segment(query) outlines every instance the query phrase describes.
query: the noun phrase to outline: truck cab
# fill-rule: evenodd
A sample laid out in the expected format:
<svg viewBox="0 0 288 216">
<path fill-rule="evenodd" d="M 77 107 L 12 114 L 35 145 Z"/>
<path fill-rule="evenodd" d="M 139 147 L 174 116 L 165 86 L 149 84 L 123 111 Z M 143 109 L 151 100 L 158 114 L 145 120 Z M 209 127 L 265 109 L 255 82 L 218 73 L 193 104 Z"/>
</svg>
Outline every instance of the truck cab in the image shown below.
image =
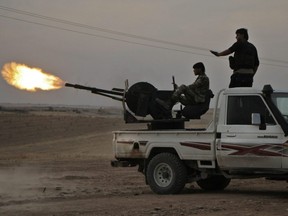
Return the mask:
<svg viewBox="0 0 288 216">
<path fill-rule="evenodd" d="M 270 172 L 277 173 L 286 173 L 288 168 L 287 147 L 287 124 L 288 102 L 288 94 L 284 92 L 273 92 L 271 88 L 267 91 L 268 85 L 263 91 L 259 91 L 249 88 L 241 88 L 229 89 L 223 92 L 219 113 L 219 120 L 216 126 L 216 138 L 215 142 L 217 163 L 220 169 L 226 171 L 231 174 L 236 173 L 247 174 L 257 172 L 257 174 Z"/>
</svg>

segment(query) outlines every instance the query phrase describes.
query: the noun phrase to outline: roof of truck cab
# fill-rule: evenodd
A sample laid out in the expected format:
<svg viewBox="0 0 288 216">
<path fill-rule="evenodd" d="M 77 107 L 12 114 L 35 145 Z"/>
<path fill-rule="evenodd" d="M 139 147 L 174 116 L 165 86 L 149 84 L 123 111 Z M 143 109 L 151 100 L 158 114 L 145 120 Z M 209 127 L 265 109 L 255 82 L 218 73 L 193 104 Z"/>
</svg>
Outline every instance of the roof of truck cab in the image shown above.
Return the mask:
<svg viewBox="0 0 288 216">
<path fill-rule="evenodd" d="M 240 87 L 238 88 L 229 88 L 225 89 L 223 94 L 261 94 L 262 92 L 262 90 L 257 89 L 249 87 Z"/>
<path fill-rule="evenodd" d="M 231 88 L 223 89 L 219 92 L 221 92 L 225 95 L 226 94 L 263 94 L 263 89 L 259 89 L 248 87 L 239 87 L 237 88 Z M 288 90 L 280 90 L 276 89 L 278 90 L 273 89 L 273 93 L 284 93 L 288 94 Z"/>
</svg>

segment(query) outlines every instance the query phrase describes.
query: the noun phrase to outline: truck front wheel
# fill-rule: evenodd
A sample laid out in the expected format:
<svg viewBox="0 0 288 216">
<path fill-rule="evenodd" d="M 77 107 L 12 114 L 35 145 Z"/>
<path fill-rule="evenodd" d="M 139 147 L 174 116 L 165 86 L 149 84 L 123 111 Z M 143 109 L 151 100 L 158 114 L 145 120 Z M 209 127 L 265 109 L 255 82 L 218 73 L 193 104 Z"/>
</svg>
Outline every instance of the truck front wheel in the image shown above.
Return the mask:
<svg viewBox="0 0 288 216">
<path fill-rule="evenodd" d="M 208 178 L 199 180 L 198 179 L 197 183 L 200 187 L 201 188 L 205 190 L 224 190 L 229 184 L 231 180 L 231 179 L 226 178 L 222 175 L 216 175 L 214 176 L 209 176 Z"/>
<path fill-rule="evenodd" d="M 152 158 L 148 165 L 146 175 L 147 181 L 152 191 L 158 194 L 176 194 L 180 192 L 184 187 L 186 183 L 187 177 L 187 171 L 185 166 L 181 160 L 175 155 L 171 153 L 160 153 Z"/>
</svg>

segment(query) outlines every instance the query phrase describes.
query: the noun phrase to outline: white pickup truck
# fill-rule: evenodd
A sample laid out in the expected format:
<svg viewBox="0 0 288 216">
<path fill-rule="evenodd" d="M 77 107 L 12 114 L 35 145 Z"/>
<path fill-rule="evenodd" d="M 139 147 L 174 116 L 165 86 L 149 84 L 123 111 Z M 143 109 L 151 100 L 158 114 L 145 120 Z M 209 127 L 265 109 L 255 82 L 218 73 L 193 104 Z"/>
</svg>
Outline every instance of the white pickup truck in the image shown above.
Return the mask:
<svg viewBox="0 0 288 216">
<path fill-rule="evenodd" d="M 146 182 L 156 194 L 173 194 L 181 192 L 186 183 L 195 181 L 203 190 L 220 190 L 226 188 L 232 178 L 251 178 L 264 177 L 271 179 L 288 180 L 288 92 L 274 91 L 270 85 L 265 85 L 262 91 L 251 88 L 234 88 L 222 90 L 216 96 L 213 118 L 207 128 L 189 128 L 155 129 L 123 130 L 113 132 L 113 149 L 116 160 L 111 162 L 111 166 L 139 166 L 138 170 L 145 175 Z"/>
</svg>

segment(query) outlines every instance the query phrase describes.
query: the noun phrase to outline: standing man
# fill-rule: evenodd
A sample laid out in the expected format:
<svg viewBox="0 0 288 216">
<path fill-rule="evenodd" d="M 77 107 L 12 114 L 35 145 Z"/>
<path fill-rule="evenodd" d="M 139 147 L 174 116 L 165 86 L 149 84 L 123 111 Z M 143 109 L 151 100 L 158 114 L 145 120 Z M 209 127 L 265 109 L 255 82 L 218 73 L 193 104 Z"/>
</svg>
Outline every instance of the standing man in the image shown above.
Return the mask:
<svg viewBox="0 0 288 216">
<path fill-rule="evenodd" d="M 258 54 L 256 47 L 252 43 L 248 42 L 248 30 L 244 28 L 241 28 L 236 31 L 236 41 L 231 47 L 226 50 L 222 51 L 223 52 L 209 51 L 217 57 L 222 56 L 226 56 L 234 52 L 234 57 L 230 56 L 229 59 L 229 64 L 232 70 L 233 68 L 233 73 L 230 81 L 229 88 L 238 87 L 252 87 L 253 82 L 253 78 L 258 68 L 259 64 Z"/>
</svg>

